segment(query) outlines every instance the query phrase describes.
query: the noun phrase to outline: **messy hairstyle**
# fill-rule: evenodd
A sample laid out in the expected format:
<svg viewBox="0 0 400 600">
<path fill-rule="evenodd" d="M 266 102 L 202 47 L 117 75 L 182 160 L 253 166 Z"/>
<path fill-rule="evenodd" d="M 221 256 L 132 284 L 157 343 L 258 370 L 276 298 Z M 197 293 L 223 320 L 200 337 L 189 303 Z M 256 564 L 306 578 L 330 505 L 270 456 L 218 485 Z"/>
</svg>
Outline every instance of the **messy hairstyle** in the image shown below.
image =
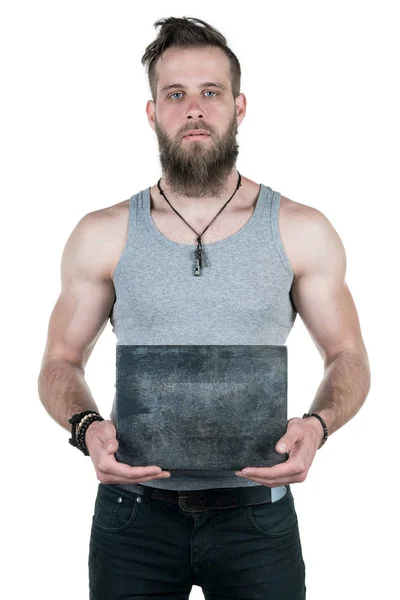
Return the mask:
<svg viewBox="0 0 400 600">
<path fill-rule="evenodd" d="M 226 38 L 216 29 L 202 20 L 189 17 L 178 18 L 172 17 L 164 19 L 160 19 L 153 24 L 155 28 L 161 25 L 161 28 L 156 39 L 147 46 L 144 54 L 141 60 L 143 66 L 148 66 L 148 78 L 153 101 L 155 102 L 157 97 L 157 88 L 158 78 L 156 72 L 156 64 L 161 55 L 171 46 L 185 48 L 198 48 L 208 46 L 212 46 L 220 48 L 225 54 L 229 60 L 230 68 L 230 77 L 233 97 L 236 98 L 240 92 L 241 69 L 240 64 L 236 56 L 227 45 Z"/>
</svg>

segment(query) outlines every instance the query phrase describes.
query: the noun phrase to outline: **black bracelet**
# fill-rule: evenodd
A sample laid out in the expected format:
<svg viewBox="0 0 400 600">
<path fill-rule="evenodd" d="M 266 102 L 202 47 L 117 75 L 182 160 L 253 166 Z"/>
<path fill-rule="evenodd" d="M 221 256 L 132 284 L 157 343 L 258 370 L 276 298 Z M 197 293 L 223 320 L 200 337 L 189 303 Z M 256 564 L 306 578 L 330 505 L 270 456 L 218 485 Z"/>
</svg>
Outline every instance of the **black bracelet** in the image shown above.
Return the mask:
<svg viewBox="0 0 400 600">
<path fill-rule="evenodd" d="M 72 436 L 69 440 L 69 443 L 83 452 L 84 455 L 88 456 L 89 452 L 85 442 L 85 435 L 86 431 L 90 424 L 96 420 L 104 420 L 98 412 L 91 410 L 87 410 L 80 413 L 75 414 L 67 421 L 72 424 Z M 78 434 L 76 433 L 78 428 Z"/>
<path fill-rule="evenodd" d="M 84 455 L 88 456 L 89 452 L 85 442 L 85 435 L 86 431 L 90 424 L 96 420 L 105 420 L 95 411 L 83 411 L 83 413 L 76 414 L 71 417 L 70 421 L 74 426 L 73 433 L 73 437 L 69 440 L 71 444 L 76 447 L 83 452 Z"/>
<path fill-rule="evenodd" d="M 319 414 L 312 412 L 310 413 L 304 413 L 303 418 L 314 416 L 319 419 L 323 428 L 324 435 L 321 443 L 318 448 L 318 449 L 322 447 L 326 441 L 328 437 L 328 430 L 325 422 Z"/>
<path fill-rule="evenodd" d="M 97 413 L 93 413 L 85 416 L 82 420 L 79 427 L 78 432 L 76 437 L 78 444 L 80 444 L 81 449 L 86 456 L 90 455 L 85 440 L 86 431 L 93 421 L 105 420 Z"/>
</svg>

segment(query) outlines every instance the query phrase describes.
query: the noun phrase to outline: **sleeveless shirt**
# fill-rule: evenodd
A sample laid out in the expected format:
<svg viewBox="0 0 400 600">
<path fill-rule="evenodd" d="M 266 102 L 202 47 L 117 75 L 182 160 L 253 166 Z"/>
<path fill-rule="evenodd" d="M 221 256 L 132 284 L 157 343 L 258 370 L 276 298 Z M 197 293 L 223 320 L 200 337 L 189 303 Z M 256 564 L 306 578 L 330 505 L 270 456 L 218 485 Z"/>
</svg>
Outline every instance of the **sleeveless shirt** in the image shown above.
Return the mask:
<svg viewBox="0 0 400 600">
<path fill-rule="evenodd" d="M 220 345 L 239 344 L 284 345 L 297 315 L 290 294 L 294 273 L 281 241 L 278 219 L 281 194 L 261 183 L 252 217 L 237 232 L 222 240 L 203 245 L 206 258 L 206 267 L 203 260 L 200 277 L 194 275 L 196 244 L 185 244 L 172 241 L 160 232 L 151 216 L 150 187 L 135 194 L 129 199 L 128 236 L 113 275 L 116 299 L 109 317 L 118 344 L 151 345 Z M 261 485 L 249 479 L 239 477 L 229 471 L 180 471 L 163 480 L 153 480 L 136 484 L 114 484 L 123 489 L 138 492 L 142 486 L 174 490 L 194 490 L 215 488 L 244 487 Z M 109 417 L 116 426 L 116 392 Z M 277 493 L 285 487 L 273 488 Z"/>
</svg>

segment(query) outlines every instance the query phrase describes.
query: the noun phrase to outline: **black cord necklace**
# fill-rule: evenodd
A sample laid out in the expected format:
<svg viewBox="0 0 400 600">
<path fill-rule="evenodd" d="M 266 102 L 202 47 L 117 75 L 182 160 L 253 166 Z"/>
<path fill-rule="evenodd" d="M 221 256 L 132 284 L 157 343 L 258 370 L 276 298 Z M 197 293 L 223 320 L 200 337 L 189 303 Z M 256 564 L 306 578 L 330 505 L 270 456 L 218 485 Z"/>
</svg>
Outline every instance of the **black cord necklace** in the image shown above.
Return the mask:
<svg viewBox="0 0 400 600">
<path fill-rule="evenodd" d="M 233 197 L 241 185 L 241 176 L 238 171 L 238 182 L 235 190 L 233 194 L 203 231 L 201 234 L 194 230 L 187 222 L 178 212 L 171 204 L 165 195 L 160 185 L 161 177 L 157 183 L 160 193 L 165 199 L 177 215 L 196 233 L 197 237 L 197 247 L 195 251 L 196 264 L 195 265 L 194 275 L 199 276 L 202 264 L 203 259 L 205 259 L 205 255 L 202 244 L 201 239 L 204 233 L 211 224 L 215 219 L 222 211 L 230 201 Z"/>
</svg>

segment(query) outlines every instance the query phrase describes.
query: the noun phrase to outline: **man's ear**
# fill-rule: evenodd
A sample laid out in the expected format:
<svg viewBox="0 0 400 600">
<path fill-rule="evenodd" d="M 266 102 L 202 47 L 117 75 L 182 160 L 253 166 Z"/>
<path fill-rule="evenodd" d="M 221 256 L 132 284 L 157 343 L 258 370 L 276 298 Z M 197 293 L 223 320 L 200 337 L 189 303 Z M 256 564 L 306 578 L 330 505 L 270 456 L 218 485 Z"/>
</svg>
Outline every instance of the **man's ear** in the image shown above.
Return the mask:
<svg viewBox="0 0 400 600">
<path fill-rule="evenodd" d="M 155 131 L 155 104 L 153 100 L 148 100 L 146 104 L 146 112 L 149 124 L 150 124 L 151 128 Z"/>
<path fill-rule="evenodd" d="M 238 126 L 240 125 L 244 118 L 246 113 L 247 103 L 247 99 L 245 95 L 241 92 L 237 97 L 235 100 L 237 118 Z"/>
</svg>

